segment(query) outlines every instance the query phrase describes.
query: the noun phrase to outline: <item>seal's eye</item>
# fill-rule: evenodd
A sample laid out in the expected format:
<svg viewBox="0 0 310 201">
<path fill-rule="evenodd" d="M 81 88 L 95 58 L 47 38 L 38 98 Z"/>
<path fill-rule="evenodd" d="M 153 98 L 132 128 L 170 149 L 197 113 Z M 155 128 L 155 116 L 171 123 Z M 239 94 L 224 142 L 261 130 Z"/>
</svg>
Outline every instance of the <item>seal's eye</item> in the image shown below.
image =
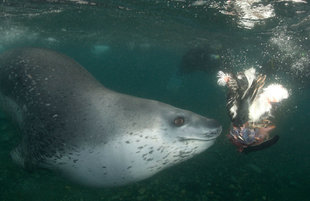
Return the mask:
<svg viewBox="0 0 310 201">
<path fill-rule="evenodd" d="M 185 122 L 184 117 L 176 117 L 178 118 L 174 119 L 174 125 L 178 127 L 182 126 L 184 123 Z"/>
</svg>

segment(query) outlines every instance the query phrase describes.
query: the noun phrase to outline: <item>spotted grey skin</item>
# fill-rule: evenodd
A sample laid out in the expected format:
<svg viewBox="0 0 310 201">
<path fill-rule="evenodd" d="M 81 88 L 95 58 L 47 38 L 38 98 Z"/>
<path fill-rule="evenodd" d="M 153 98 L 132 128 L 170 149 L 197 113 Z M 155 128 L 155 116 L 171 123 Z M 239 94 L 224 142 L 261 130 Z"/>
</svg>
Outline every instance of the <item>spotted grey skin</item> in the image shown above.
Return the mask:
<svg viewBox="0 0 310 201">
<path fill-rule="evenodd" d="M 188 159 L 210 147 L 221 132 L 221 127 L 216 121 L 157 101 L 144 99 L 114 92 L 105 88 L 97 81 L 81 66 L 71 59 L 61 54 L 49 50 L 32 48 L 11 50 L 0 56 L 0 105 L 3 111 L 7 112 L 18 124 L 22 133 L 21 142 L 11 153 L 13 160 L 20 165 L 28 169 L 39 167 L 48 168 L 59 172 L 81 184 L 98 187 L 123 185 L 147 178 L 168 167 Z"/>
</svg>

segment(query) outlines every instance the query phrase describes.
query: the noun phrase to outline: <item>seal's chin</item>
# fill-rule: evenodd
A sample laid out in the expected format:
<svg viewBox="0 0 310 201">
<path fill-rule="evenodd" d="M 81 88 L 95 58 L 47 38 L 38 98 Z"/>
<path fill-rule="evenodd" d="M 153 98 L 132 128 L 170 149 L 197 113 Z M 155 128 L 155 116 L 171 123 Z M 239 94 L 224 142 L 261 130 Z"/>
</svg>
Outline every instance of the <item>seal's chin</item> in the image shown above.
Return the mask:
<svg viewBox="0 0 310 201">
<path fill-rule="evenodd" d="M 180 137 L 178 138 L 182 141 L 189 140 L 206 141 L 210 141 L 215 140 L 221 133 L 222 129 L 220 126 L 220 128 L 209 131 L 201 135 L 201 134 L 199 135 L 187 137 Z"/>
<path fill-rule="evenodd" d="M 216 137 L 210 138 L 205 138 L 191 137 L 179 137 L 180 141 L 186 141 L 190 140 L 201 141 L 211 141 L 216 139 Z"/>
</svg>

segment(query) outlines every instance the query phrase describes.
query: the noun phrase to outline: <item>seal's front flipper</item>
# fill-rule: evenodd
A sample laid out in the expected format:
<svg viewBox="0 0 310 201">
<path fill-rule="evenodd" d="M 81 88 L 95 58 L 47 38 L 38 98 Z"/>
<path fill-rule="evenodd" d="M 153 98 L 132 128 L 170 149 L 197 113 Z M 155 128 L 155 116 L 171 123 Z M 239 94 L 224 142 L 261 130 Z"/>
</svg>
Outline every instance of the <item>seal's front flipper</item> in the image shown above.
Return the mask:
<svg viewBox="0 0 310 201">
<path fill-rule="evenodd" d="M 276 135 L 274 137 L 258 145 L 254 146 L 249 146 L 245 148 L 244 148 L 242 152 L 247 154 L 248 153 L 254 151 L 256 151 L 264 149 L 269 147 L 276 143 L 279 139 L 279 137 L 280 136 Z"/>
</svg>

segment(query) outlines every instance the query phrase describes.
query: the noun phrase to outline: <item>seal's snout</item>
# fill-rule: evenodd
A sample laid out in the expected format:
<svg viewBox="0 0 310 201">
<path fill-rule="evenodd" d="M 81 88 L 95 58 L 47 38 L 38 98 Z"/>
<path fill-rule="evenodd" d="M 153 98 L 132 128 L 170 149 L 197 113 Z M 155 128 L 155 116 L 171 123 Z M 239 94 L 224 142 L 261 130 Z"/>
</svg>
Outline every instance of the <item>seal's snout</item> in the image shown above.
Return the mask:
<svg viewBox="0 0 310 201">
<path fill-rule="evenodd" d="M 207 119 L 209 120 L 205 123 L 208 124 L 206 126 L 211 129 L 217 129 L 221 128 L 221 126 L 219 122 L 213 119 Z"/>
<path fill-rule="evenodd" d="M 221 134 L 222 128 L 221 124 L 217 121 L 213 119 L 207 119 L 207 121 L 205 123 L 206 129 L 207 127 L 207 131 L 208 132 L 204 133 L 204 137 L 208 139 L 209 140 L 211 140 L 215 139 Z"/>
</svg>

